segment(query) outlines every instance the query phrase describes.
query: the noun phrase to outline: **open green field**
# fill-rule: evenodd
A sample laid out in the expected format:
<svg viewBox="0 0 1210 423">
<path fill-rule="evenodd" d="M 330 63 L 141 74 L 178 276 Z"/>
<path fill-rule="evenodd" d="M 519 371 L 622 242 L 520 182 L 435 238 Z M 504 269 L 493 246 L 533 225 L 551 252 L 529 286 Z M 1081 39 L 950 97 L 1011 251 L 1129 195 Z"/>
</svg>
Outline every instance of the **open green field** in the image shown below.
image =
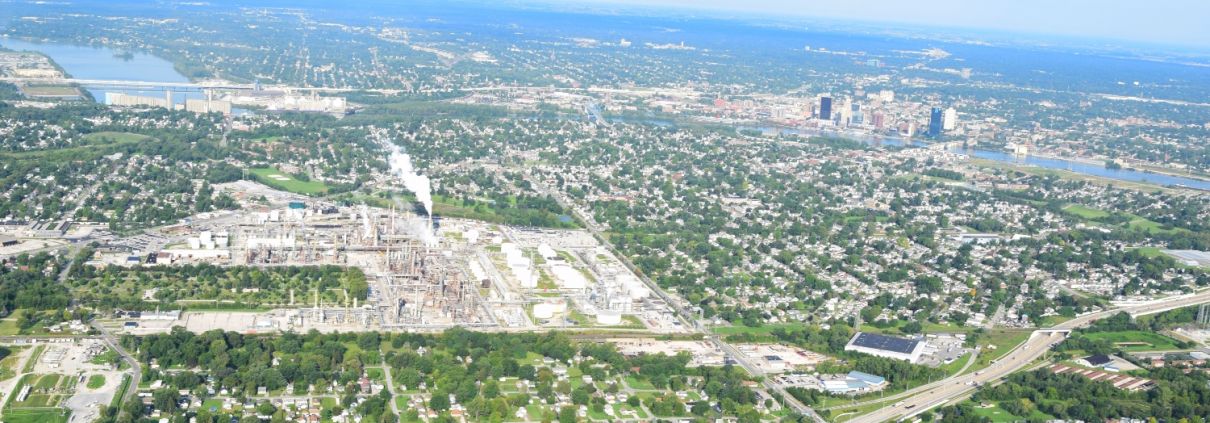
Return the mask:
<svg viewBox="0 0 1210 423">
<path fill-rule="evenodd" d="M 254 310 L 266 306 L 289 306 L 292 289 L 300 299 L 304 297 L 309 304 L 317 293 L 321 304 L 344 304 L 353 300 L 344 295 L 349 292 L 364 298 L 365 280 L 364 274 L 358 268 L 343 268 L 332 266 L 257 269 L 240 267 L 225 268 L 204 277 L 181 272 L 179 268 L 159 267 L 136 269 L 108 269 L 89 278 L 74 278 L 67 282 L 76 297 L 88 302 L 132 309 L 139 307 L 149 309 L 157 305 L 168 307 L 182 307 L 192 310 Z M 158 290 L 154 299 L 139 301 L 147 290 L 154 288 Z"/>
<path fill-rule="evenodd" d="M 124 143 L 143 141 L 151 139 L 151 137 L 144 135 L 126 132 L 104 131 L 91 133 L 82 136 L 83 139 L 90 142 L 96 142 L 106 140 L 111 142 Z"/>
<path fill-rule="evenodd" d="M 70 415 L 70 411 L 65 409 L 51 408 L 53 409 L 6 409 L 0 417 L 5 423 L 66 423 L 69 419 Z"/>
<path fill-rule="evenodd" d="M 18 314 L 22 310 L 16 310 L 8 317 L 0 320 L 0 336 L 9 336 L 18 335 L 20 331 L 18 324 Z"/>
<path fill-rule="evenodd" d="M 9 347 L 11 353 L 1 361 L 0 359 L 0 381 L 7 380 L 17 375 L 17 367 L 21 362 L 20 352 L 29 347 Z"/>
<path fill-rule="evenodd" d="M 965 373 L 971 373 L 983 369 L 990 365 L 992 361 L 996 360 L 1002 357 L 1017 346 L 1026 341 L 1032 333 L 1032 330 L 1020 330 L 994 329 L 981 336 L 978 342 L 978 346 L 982 347 L 990 345 L 995 346 L 995 349 L 989 350 L 984 350 L 978 355 L 977 360 Z"/>
<path fill-rule="evenodd" d="M 1090 208 L 1079 204 L 1072 204 L 1063 208 L 1064 211 L 1075 215 L 1085 219 L 1094 219 L 1108 216 L 1111 215 L 1107 212 L 1097 209 Z"/>
<path fill-rule="evenodd" d="M 99 374 L 89 375 L 85 386 L 89 389 L 97 389 L 105 385 L 106 380 L 104 376 Z"/>
<path fill-rule="evenodd" d="M 713 327 L 712 330 L 715 334 L 722 335 L 748 334 L 759 335 L 763 335 L 771 333 L 775 328 L 789 328 L 802 327 L 803 323 L 782 323 L 778 324 L 767 324 L 757 327 L 751 327 L 742 325 L 724 326 Z"/>
<path fill-rule="evenodd" d="M 996 423 L 1006 422 L 1031 421 L 1039 421 L 1054 420 L 1053 416 L 1051 416 L 1035 409 L 1032 414 L 1026 417 L 1022 417 L 1011 414 L 1000 407 L 999 404 L 995 404 L 991 407 L 982 407 L 976 406 L 974 409 L 976 415 L 987 418 Z"/>
<path fill-rule="evenodd" d="M 859 331 L 889 335 L 904 336 L 917 335 L 914 333 L 903 332 L 902 327 L 908 324 L 909 320 L 897 320 L 885 326 L 877 326 L 873 324 L 865 323 L 859 329 Z M 950 322 L 935 323 L 930 321 L 921 321 L 921 333 L 929 334 L 932 333 L 968 333 L 970 329 L 961 325 Z"/>
<path fill-rule="evenodd" d="M 294 193 L 309 195 L 325 194 L 328 190 L 327 185 L 322 182 L 316 181 L 301 181 L 296 179 L 292 176 L 275 168 L 254 168 L 249 170 L 256 178 L 258 182 L 279 189 Z"/>
<path fill-rule="evenodd" d="M 1128 228 L 1151 232 L 1170 233 L 1181 229 L 1171 228 L 1165 228 L 1164 225 L 1141 216 L 1128 213 L 1123 213 L 1120 215 L 1130 219 L 1123 226 Z M 1062 209 L 1066 212 L 1086 220 L 1093 220 L 1111 216 L 1112 214 L 1106 211 L 1092 208 L 1077 204 L 1071 204 Z"/>
<path fill-rule="evenodd" d="M 1158 351 L 1179 349 L 1176 340 L 1156 333 L 1139 331 L 1122 331 L 1118 332 L 1101 332 L 1087 333 L 1082 336 L 1092 340 L 1105 340 L 1126 351 Z"/>
</svg>

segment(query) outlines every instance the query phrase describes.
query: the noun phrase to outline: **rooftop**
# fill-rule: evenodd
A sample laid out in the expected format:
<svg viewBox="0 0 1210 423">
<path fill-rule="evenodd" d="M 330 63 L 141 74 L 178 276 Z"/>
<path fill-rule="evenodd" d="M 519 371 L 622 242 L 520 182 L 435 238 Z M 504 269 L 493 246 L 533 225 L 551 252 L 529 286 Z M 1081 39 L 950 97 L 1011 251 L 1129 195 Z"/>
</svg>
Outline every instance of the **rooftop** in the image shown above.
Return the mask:
<svg viewBox="0 0 1210 423">
<path fill-rule="evenodd" d="M 853 345 L 868 348 L 890 351 L 905 354 L 910 354 L 916 347 L 919 342 L 918 340 L 894 337 L 877 334 L 863 332 L 858 334 L 852 342 Z"/>
</svg>

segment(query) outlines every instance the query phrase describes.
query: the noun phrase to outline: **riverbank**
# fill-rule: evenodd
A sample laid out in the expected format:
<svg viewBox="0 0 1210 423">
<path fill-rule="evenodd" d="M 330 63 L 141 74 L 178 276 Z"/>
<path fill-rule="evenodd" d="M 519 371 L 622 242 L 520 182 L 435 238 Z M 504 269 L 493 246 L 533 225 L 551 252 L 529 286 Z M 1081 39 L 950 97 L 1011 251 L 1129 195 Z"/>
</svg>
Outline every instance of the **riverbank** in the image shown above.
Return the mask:
<svg viewBox="0 0 1210 423">
<path fill-rule="evenodd" d="M 1023 164 L 1019 164 L 994 160 L 970 157 L 967 162 L 976 166 L 1009 170 L 1040 176 L 1056 176 L 1063 179 L 1084 181 L 1100 185 L 1148 192 L 1161 191 L 1170 193 L 1193 192 L 1202 192 L 1198 189 L 1170 187 L 1147 182 L 1137 182 L 1093 175 L 1059 169 L 1046 168 Z"/>
</svg>

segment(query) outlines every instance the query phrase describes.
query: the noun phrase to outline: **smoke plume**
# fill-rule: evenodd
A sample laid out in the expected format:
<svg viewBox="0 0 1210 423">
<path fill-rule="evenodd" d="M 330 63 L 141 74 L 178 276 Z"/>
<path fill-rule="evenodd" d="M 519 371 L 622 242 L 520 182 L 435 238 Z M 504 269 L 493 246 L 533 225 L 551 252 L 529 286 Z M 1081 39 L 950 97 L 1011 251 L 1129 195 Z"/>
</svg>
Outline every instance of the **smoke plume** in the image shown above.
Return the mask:
<svg viewBox="0 0 1210 423">
<path fill-rule="evenodd" d="M 415 194 L 417 200 L 421 202 L 426 213 L 431 219 L 433 204 L 431 190 L 430 179 L 426 176 L 416 173 L 413 167 L 410 156 L 402 151 L 400 147 L 392 143 L 387 142 L 386 145 L 390 152 L 389 162 L 392 173 L 399 177 L 403 183 L 405 188 Z"/>
</svg>

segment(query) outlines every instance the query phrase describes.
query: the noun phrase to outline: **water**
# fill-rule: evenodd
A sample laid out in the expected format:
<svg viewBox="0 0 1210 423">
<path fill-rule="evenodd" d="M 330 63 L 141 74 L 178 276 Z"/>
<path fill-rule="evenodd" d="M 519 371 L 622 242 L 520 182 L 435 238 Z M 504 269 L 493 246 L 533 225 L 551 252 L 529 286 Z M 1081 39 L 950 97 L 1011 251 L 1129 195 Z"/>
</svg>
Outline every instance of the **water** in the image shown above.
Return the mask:
<svg viewBox="0 0 1210 423">
<path fill-rule="evenodd" d="M 0 38 L 0 46 L 13 50 L 37 51 L 49 57 L 74 78 L 106 80 L 166 82 L 189 82 L 188 78 L 176 71 L 171 62 L 155 56 L 143 53 L 130 53 L 102 47 L 92 47 L 53 43 L 35 43 L 9 38 Z M 105 92 L 117 92 L 141 96 L 164 97 L 164 90 L 135 90 L 85 86 L 98 102 L 104 102 Z M 202 99 L 202 92 L 173 92 L 173 100 L 178 103 L 183 103 L 185 99 Z"/>
<path fill-rule="evenodd" d="M 1181 185 L 1202 190 L 1210 191 L 1210 181 L 1147 172 L 1129 169 L 1108 169 L 1102 165 L 1077 161 L 1053 158 L 1047 158 L 1032 156 L 1015 156 L 1004 152 L 975 149 L 965 149 L 957 148 L 950 151 L 989 160 L 1054 169 L 1065 170 L 1078 173 L 1125 181 L 1150 183 L 1164 186 Z"/>
<path fill-rule="evenodd" d="M 1181 185 L 1202 190 L 1210 191 L 1210 181 L 1127 169 L 1109 169 L 1100 164 L 1065 159 L 1030 156 L 1019 156 L 999 151 L 970 148 L 965 149 L 958 147 L 949 150 L 952 152 L 1000 162 L 1054 169 L 1124 181 L 1149 183 L 1164 186 Z M 929 144 L 919 140 L 909 140 L 893 136 L 880 136 L 846 132 L 814 130 L 801 130 L 793 128 L 763 126 L 759 127 L 741 126 L 736 130 L 750 130 L 807 136 L 835 136 L 862 141 L 875 146 L 904 147 L 923 147 Z"/>
<path fill-rule="evenodd" d="M 85 79 L 123 80 L 165 82 L 188 82 L 187 78 L 176 71 L 171 62 L 149 54 L 135 53 L 119 57 L 125 53 L 114 49 L 50 43 L 42 44 L 0 37 L 0 46 L 15 50 L 39 51 L 48 56 L 74 77 Z M 1161 185 L 1179 185 L 1210 191 L 1210 181 L 1124 169 L 1107 169 L 1101 165 L 1069 160 L 1028 156 L 1021 157 L 997 151 L 974 149 L 956 149 L 952 151 L 988 160 L 1063 170 L 1084 174 L 1132 182 L 1143 182 Z M 741 127 L 736 129 L 749 129 L 807 136 L 814 135 L 833 135 L 860 140 L 878 146 L 901 147 L 907 146 L 920 147 L 928 144 L 917 140 L 908 140 L 891 136 L 874 136 L 843 132 L 802 131 L 792 128 L 768 127 Z M 99 101 L 103 101 L 106 92 L 120 92 L 129 94 L 158 97 L 164 95 L 162 91 L 125 90 L 99 87 L 85 87 Z M 201 92 L 173 92 L 174 101 L 181 103 L 187 98 L 201 98 Z M 660 121 L 651 123 L 667 127 L 672 122 Z M 629 120 L 614 118 L 610 120 Z"/>
</svg>

